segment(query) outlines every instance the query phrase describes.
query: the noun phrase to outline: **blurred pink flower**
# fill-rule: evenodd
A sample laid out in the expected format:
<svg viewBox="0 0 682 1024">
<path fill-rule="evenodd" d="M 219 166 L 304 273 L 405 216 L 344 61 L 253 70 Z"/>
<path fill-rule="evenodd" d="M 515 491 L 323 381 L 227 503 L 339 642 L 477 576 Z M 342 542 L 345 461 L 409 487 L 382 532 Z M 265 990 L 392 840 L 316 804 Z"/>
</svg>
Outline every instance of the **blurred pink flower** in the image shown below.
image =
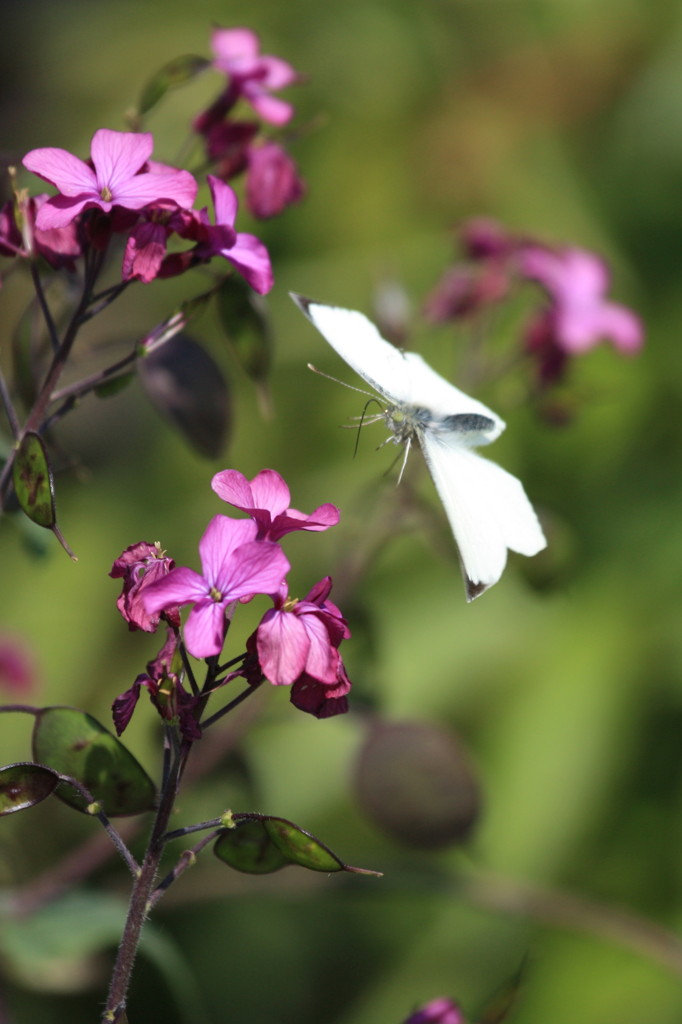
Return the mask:
<svg viewBox="0 0 682 1024">
<path fill-rule="evenodd" d="M 246 204 L 252 214 L 259 219 L 265 219 L 275 216 L 288 206 L 300 200 L 305 192 L 305 187 L 299 175 L 295 162 L 281 146 L 270 140 L 262 144 L 248 147 L 248 161 L 246 181 Z"/>
<path fill-rule="evenodd" d="M 521 275 L 540 284 L 548 294 L 552 303 L 544 327 L 553 334 L 555 344 L 565 352 L 574 355 L 585 351 L 604 339 L 609 339 L 621 352 L 634 353 L 642 346 L 643 328 L 640 320 L 630 309 L 605 299 L 610 283 L 610 277 L 606 264 L 595 254 L 583 249 L 572 247 L 553 249 L 531 243 L 520 248 L 517 261 Z"/>
<path fill-rule="evenodd" d="M 263 120 L 276 125 L 286 124 L 294 114 L 292 105 L 269 94 L 273 90 L 278 90 L 295 82 L 298 76 L 292 66 L 280 58 L 260 54 L 259 37 L 248 28 L 225 29 L 216 27 L 212 32 L 211 43 L 214 55 L 213 66 L 228 75 L 230 81 L 229 92 L 242 97 L 252 106 Z"/>
<path fill-rule="evenodd" d="M 0 638 L 0 689 L 18 695 L 27 694 L 36 688 L 37 676 L 34 660 L 29 651 L 27 644 L 14 637 L 3 634 Z"/>
</svg>

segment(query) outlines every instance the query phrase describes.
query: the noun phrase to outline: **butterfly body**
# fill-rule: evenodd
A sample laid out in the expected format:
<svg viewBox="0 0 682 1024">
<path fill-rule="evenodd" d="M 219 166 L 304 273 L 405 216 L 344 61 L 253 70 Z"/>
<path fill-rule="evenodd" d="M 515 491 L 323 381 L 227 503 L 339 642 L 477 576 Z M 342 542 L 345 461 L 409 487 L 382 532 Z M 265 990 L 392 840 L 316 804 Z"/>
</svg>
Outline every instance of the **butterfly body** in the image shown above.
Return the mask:
<svg viewBox="0 0 682 1024">
<path fill-rule="evenodd" d="M 530 556 L 547 546 L 539 522 L 519 480 L 496 464 L 475 453 L 474 449 L 492 442 L 505 430 L 505 424 L 494 412 L 441 377 L 417 353 L 401 351 L 382 338 L 375 326 L 361 313 L 317 303 L 292 293 L 293 300 L 341 357 L 383 398 L 386 404 L 382 414 L 392 434 L 387 440 L 407 447 L 406 455 L 415 437 L 419 443 L 457 542 L 468 600 L 473 600 L 499 579 L 506 564 L 508 549 Z"/>
</svg>

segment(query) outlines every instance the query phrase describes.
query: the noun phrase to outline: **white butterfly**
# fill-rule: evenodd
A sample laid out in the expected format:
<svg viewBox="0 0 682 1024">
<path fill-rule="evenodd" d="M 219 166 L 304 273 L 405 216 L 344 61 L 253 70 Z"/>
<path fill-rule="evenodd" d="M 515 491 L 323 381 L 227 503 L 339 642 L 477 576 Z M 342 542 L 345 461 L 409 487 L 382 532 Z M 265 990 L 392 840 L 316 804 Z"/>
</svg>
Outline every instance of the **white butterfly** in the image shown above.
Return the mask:
<svg viewBox="0 0 682 1024">
<path fill-rule="evenodd" d="M 508 549 L 531 557 L 547 545 L 537 518 L 520 481 L 504 469 L 475 453 L 472 449 L 494 441 L 505 428 L 505 423 L 483 404 L 460 391 L 428 366 L 419 354 L 400 350 L 382 338 L 375 326 L 360 312 L 319 304 L 291 292 L 294 301 L 335 350 L 388 403 L 382 414 L 391 431 L 390 441 L 406 444 L 406 458 L 413 439 L 417 438 L 449 520 L 459 550 L 468 601 L 472 601 L 500 579 L 506 563 Z"/>
</svg>

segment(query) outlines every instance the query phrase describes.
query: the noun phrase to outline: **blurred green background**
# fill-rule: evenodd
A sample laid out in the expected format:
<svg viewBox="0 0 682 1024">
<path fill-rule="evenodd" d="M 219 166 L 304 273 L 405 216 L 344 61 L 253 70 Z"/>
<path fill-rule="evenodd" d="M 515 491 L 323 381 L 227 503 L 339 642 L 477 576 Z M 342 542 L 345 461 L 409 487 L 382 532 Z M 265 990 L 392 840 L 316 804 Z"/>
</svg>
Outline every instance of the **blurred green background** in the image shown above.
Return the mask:
<svg viewBox="0 0 682 1024">
<path fill-rule="evenodd" d="M 273 256 L 276 285 L 268 301 L 275 334 L 272 420 L 261 417 L 252 385 L 232 366 L 218 322 L 208 313 L 194 330 L 233 379 L 235 427 L 229 450 L 213 463 L 200 458 L 150 409 L 137 385 L 110 401 L 86 400 L 64 424 L 58 438 L 80 469 L 58 478 L 59 522 L 80 560 L 73 565 L 53 542 L 35 558 L 12 521 L 1 531 L 2 631 L 29 644 L 41 669 L 38 702 L 76 704 L 108 723 L 110 705 L 154 653 L 154 638 L 129 633 L 114 609 L 117 586 L 106 575 L 118 552 L 138 539 L 160 540 L 180 564 L 197 565 L 196 544 L 208 518 L 223 508 L 208 486 L 213 472 L 230 465 L 249 475 L 272 465 L 290 482 L 293 504 L 304 511 L 328 500 L 342 508 L 341 526 L 326 534 L 289 537 L 292 591 L 301 594 L 330 571 L 354 634 L 344 655 L 355 687 L 351 703 L 392 718 L 436 722 L 460 736 L 482 782 L 485 811 L 466 851 L 408 852 L 384 837 L 358 808 L 353 786 L 354 761 L 366 728 L 361 711 L 322 723 L 294 711 L 283 692 L 270 692 L 240 749 L 241 776 L 225 757 L 182 799 L 178 824 L 211 816 L 228 806 L 283 815 L 314 832 L 350 863 L 385 871 L 384 879 L 309 876 L 293 867 L 266 880 L 237 876 L 206 854 L 156 911 L 157 966 L 143 956 L 132 995 L 130 1021 L 391 1024 L 434 995 L 455 996 L 471 1016 L 526 962 L 513 1024 L 671 1024 L 682 1020 L 682 952 L 626 916 L 637 915 L 675 934 L 682 926 L 682 701 L 680 416 L 682 349 L 682 9 L 677 2 L 634 0 L 352 0 L 324 5 L 311 0 L 147 3 L 5 2 L 0 47 L 0 101 L 5 155 L 15 160 L 30 148 L 55 144 L 84 155 L 95 128 L 119 128 L 151 72 L 187 51 L 207 55 L 210 24 L 253 27 L 265 50 L 289 60 L 309 81 L 287 91 L 305 128 L 293 149 L 310 189 L 305 202 L 269 224 L 237 223 L 263 237 Z M 570 379 L 573 423 L 552 428 L 525 405 L 516 377 L 480 393 L 510 425 L 490 455 L 520 476 L 548 525 L 550 551 L 531 562 L 514 558 L 498 587 L 468 607 L 438 501 L 416 458 L 410 479 L 432 509 L 441 536 L 419 529 L 395 534 L 357 579 L 350 568 L 397 493 L 384 475 L 392 452 L 373 452 L 382 430 L 363 435 L 356 459 L 353 433 L 338 430 L 363 400 L 306 370 L 306 362 L 357 383 L 287 299 L 289 290 L 369 312 L 381 281 L 399 280 L 415 303 L 413 346 L 445 373 L 452 367 L 452 333 L 420 327 L 417 307 L 452 257 L 452 226 L 478 213 L 493 216 L 515 231 L 595 248 L 614 265 L 614 297 L 640 311 L 648 333 L 642 355 L 627 361 L 606 345 L 576 362 Z M 5 950 L 7 985 L 0 1021 L 46 1024 L 95 1020 L 110 957 L 110 942 L 85 964 L 80 949 L 20 967 Z M 91 834 L 95 825 L 50 802 L 1 823 L 0 876 L 7 887 L 30 884 Z M 196 287 L 183 280 L 133 288 L 87 336 L 101 345 L 139 337 Z M 157 158 L 173 163 L 191 118 L 219 87 L 207 78 L 168 98 L 150 120 Z M 143 700 L 126 738 L 150 772 L 158 771 L 156 721 Z M 3 763 L 28 757 L 28 723 L 9 715 L 0 724 Z M 528 917 L 513 912 L 528 885 L 554 888 L 583 900 L 551 899 Z M 81 883 L 83 890 L 125 894 L 124 872 L 112 861 Z M 449 881 L 464 864 L 507 879 L 509 899 L 486 878 L 462 894 Z M 3 356 L 25 293 L 12 282 L 3 288 Z M 168 993 L 168 964 L 193 1011 Z M 63 937 L 82 928 L 76 912 L 62 921 Z M 186 961 L 196 993 L 172 957 Z"/>
</svg>

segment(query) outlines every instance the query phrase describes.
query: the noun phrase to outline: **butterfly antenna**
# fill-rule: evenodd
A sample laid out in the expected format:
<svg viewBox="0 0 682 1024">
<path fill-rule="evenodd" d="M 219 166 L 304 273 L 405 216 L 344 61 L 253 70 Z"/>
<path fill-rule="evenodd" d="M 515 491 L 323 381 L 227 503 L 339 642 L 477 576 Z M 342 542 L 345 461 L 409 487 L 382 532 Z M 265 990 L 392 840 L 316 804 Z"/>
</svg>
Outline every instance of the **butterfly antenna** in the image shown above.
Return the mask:
<svg viewBox="0 0 682 1024">
<path fill-rule="evenodd" d="M 362 414 L 357 425 L 357 434 L 353 457 L 356 457 L 359 447 L 360 433 L 363 426 L 372 424 L 383 418 L 383 414 L 382 414 L 366 419 L 366 415 L 368 407 L 372 402 L 376 402 L 376 404 L 380 405 L 379 401 L 373 396 L 371 396 L 366 403 Z"/>
<path fill-rule="evenodd" d="M 307 366 L 311 371 L 344 387 L 366 396 L 376 401 L 376 398 L 371 393 L 342 381 L 324 372 L 317 368 L 312 364 L 308 362 Z"/>
</svg>

